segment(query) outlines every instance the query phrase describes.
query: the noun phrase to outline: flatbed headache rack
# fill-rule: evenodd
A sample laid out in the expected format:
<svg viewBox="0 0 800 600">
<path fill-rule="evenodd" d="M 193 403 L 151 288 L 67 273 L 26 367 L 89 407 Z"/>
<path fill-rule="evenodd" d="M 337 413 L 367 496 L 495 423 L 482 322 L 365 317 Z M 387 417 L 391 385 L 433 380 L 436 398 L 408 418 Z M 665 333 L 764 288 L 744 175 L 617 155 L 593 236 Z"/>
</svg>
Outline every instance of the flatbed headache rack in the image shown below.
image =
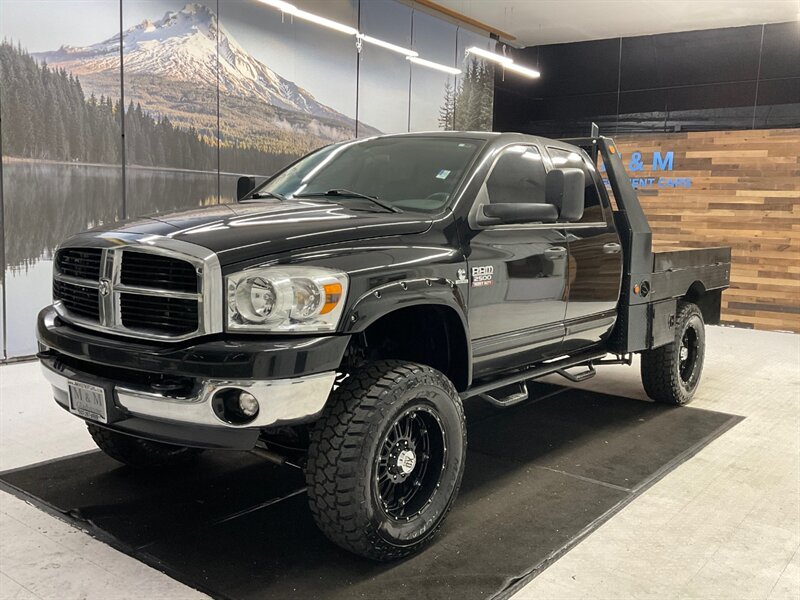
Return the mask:
<svg viewBox="0 0 800 600">
<path fill-rule="evenodd" d="M 631 184 L 615 142 L 612 138 L 601 136 L 596 125 L 592 124 L 591 137 L 566 139 L 561 141 L 583 148 L 596 165 L 598 156 L 602 158 L 616 204 L 613 216 L 623 247 L 623 275 L 617 324 L 609 342 L 609 350 L 618 354 L 626 354 L 656 347 L 672 341 L 678 298 L 686 296 L 699 305 L 707 324 L 718 324 L 720 320 L 721 291 L 729 286 L 731 251 L 727 246 L 653 253 L 652 232 L 637 195 Z"/>
</svg>

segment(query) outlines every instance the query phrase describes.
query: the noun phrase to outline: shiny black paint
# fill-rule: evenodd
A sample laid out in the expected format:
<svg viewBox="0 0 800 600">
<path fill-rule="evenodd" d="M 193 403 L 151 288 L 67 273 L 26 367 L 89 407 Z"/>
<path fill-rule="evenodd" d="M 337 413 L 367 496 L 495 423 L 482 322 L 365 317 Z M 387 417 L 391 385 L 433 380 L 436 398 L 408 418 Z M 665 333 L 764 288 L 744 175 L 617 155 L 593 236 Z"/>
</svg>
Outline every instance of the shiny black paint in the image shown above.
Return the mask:
<svg viewBox="0 0 800 600">
<path fill-rule="evenodd" d="M 332 203 L 313 201 L 280 202 L 274 198 L 233 205 L 222 205 L 134 220 L 113 229 L 125 233 L 143 233 L 153 235 L 168 235 L 175 239 L 193 243 L 208 248 L 216 253 L 223 267 L 232 264 L 262 260 L 266 257 L 300 249 L 376 237 L 421 233 L 430 228 L 431 220 L 428 216 L 408 213 L 396 214 L 370 209 L 359 210 Z"/>
<path fill-rule="evenodd" d="M 245 336 L 211 336 L 177 344 L 160 344 L 104 335 L 76 328 L 61 321 L 51 306 L 42 310 L 38 317 L 37 332 L 40 348 L 44 351 L 52 350 L 53 356 L 68 356 L 88 363 L 151 373 L 198 378 L 231 379 L 281 379 L 334 370 L 339 366 L 350 336 L 345 335 L 309 337 Z"/>
<path fill-rule="evenodd" d="M 168 236 L 212 249 L 219 257 L 224 275 L 259 265 L 302 263 L 339 269 L 349 275 L 349 289 L 338 333 L 312 338 L 305 335 L 221 334 L 180 344 L 147 344 L 99 335 L 59 323 L 49 308 L 39 318 L 39 337 L 43 346 L 87 361 L 150 372 L 181 373 L 198 377 L 279 378 L 337 369 L 344 358 L 349 343 L 377 321 L 409 307 L 430 306 L 443 307 L 464 330 L 454 354 L 467 363 L 464 390 L 473 379 L 485 379 L 505 370 L 528 365 L 569 352 L 602 351 L 617 319 L 617 306 L 623 272 L 622 255 L 631 263 L 629 239 L 618 234 L 618 225 L 637 217 L 638 202 L 632 189 L 629 211 L 613 219 L 604 189 L 600 222 L 478 226 L 475 219 L 477 194 L 499 153 L 512 143 L 538 146 L 549 170 L 553 166 L 545 149 L 554 145 L 574 151 L 575 147 L 525 134 L 469 134 L 486 142 L 457 188 L 451 205 L 437 215 L 408 211 L 398 214 L 325 202 L 265 200 L 163 215 L 123 223 L 112 231 Z M 492 286 L 473 286 L 472 267 L 495 267 Z M 603 247 L 622 243 L 623 254 L 606 254 Z M 627 181 L 617 182 L 611 169 L 612 185 L 631 188 Z M 404 325 L 412 336 L 417 322 Z"/>
</svg>

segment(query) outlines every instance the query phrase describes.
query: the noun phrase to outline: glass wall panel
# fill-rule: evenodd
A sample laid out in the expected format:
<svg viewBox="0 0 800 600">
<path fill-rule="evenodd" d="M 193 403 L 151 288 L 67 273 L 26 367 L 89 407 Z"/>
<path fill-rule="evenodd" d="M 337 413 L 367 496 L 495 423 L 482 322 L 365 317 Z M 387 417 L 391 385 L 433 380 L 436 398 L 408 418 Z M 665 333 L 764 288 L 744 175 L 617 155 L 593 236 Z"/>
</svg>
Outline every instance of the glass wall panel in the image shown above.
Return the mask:
<svg viewBox="0 0 800 600">
<path fill-rule="evenodd" d="M 315 148 L 356 136 L 356 37 L 318 24 L 291 17 L 272 7 L 256 2 L 220 0 L 220 59 L 219 68 L 221 155 L 221 201 L 233 201 L 238 174 L 268 175 Z M 304 10 L 353 28 L 357 25 L 357 0 L 331 0 L 296 3 Z"/>
<path fill-rule="evenodd" d="M 5 264 L 2 274 L 5 295 L 7 356 L 12 357 L 36 353 L 34 331 L 37 312 L 51 301 L 52 254 L 57 244 L 73 233 L 119 218 L 122 208 L 120 110 L 119 3 L 85 0 L 54 0 L 48 1 L 2 0 L 0 11 L 0 104 L 2 108 L 4 247 Z"/>
<path fill-rule="evenodd" d="M 359 58 L 358 103 L 358 137 L 373 135 L 377 133 L 392 133 L 409 131 L 410 62 L 402 54 L 373 44 L 364 43 Z M 365 34 L 404 48 L 411 48 L 412 8 L 394 0 L 363 0 L 360 9 L 360 30 Z"/>
<path fill-rule="evenodd" d="M 474 46 L 494 52 L 496 43 L 487 36 L 459 26 L 457 34 L 457 61 L 456 66 L 462 70 L 462 74 L 456 77 L 452 107 L 452 116 L 447 119 L 453 123 L 452 129 L 471 131 L 492 131 L 494 88 L 494 63 L 467 53 L 467 49 Z"/>
<path fill-rule="evenodd" d="M 217 0 L 188 3 L 184 0 L 123 0 L 122 28 L 123 77 L 125 101 L 126 216 L 135 216 L 180 208 L 213 204 L 218 201 Z"/>
<path fill-rule="evenodd" d="M 410 131 L 424 131 L 452 129 L 452 110 L 454 99 L 455 76 L 441 71 L 417 64 L 411 64 L 411 75 Z M 457 25 L 416 9 L 413 14 L 413 48 L 422 58 L 450 67 L 457 67 L 456 47 Z"/>
</svg>

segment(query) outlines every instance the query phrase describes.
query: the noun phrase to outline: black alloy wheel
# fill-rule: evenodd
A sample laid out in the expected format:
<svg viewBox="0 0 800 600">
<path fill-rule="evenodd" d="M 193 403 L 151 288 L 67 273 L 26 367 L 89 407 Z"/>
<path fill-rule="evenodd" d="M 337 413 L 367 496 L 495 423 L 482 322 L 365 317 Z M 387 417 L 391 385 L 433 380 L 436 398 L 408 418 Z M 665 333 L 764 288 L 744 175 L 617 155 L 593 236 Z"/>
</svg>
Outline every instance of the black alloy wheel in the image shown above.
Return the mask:
<svg viewBox="0 0 800 600">
<path fill-rule="evenodd" d="M 466 453 L 466 425 L 460 398 L 449 378 L 429 366 L 399 361 L 366 362 L 346 377 L 332 394 L 321 417 L 311 430 L 306 477 L 310 509 L 319 528 L 330 540 L 349 551 L 373 560 L 384 561 L 396 560 L 417 552 L 427 545 L 441 526 L 457 495 L 463 472 Z"/>
<path fill-rule="evenodd" d="M 693 323 L 689 322 L 682 337 L 679 352 L 679 370 L 681 378 L 684 384 L 688 384 L 692 379 L 693 374 L 698 364 L 698 351 L 699 339 Z"/>
<path fill-rule="evenodd" d="M 399 520 L 409 520 L 414 516 L 419 516 L 424 508 L 429 505 L 438 489 L 447 458 L 447 442 L 439 417 L 427 407 L 419 406 L 405 412 L 392 424 L 384 438 L 376 466 L 375 480 L 377 496 L 387 516 Z"/>
<path fill-rule="evenodd" d="M 705 332 L 702 314 L 697 305 L 679 300 L 675 329 L 675 338 L 671 343 L 641 353 L 641 373 L 643 385 L 648 396 L 656 401 L 676 405 L 682 405 L 691 401 L 699 385 L 704 363 L 705 349 Z"/>
</svg>

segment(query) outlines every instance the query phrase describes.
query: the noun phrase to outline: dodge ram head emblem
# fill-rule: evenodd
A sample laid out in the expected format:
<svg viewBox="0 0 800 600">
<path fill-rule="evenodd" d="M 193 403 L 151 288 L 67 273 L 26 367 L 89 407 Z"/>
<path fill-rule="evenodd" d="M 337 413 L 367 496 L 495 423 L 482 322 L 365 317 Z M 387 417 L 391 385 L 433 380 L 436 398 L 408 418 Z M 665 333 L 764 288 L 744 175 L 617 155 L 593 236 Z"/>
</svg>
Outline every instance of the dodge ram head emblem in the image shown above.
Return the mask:
<svg viewBox="0 0 800 600">
<path fill-rule="evenodd" d="M 110 293 L 111 287 L 109 280 L 105 279 L 100 279 L 98 289 L 99 293 L 101 297 L 106 297 Z"/>
</svg>

